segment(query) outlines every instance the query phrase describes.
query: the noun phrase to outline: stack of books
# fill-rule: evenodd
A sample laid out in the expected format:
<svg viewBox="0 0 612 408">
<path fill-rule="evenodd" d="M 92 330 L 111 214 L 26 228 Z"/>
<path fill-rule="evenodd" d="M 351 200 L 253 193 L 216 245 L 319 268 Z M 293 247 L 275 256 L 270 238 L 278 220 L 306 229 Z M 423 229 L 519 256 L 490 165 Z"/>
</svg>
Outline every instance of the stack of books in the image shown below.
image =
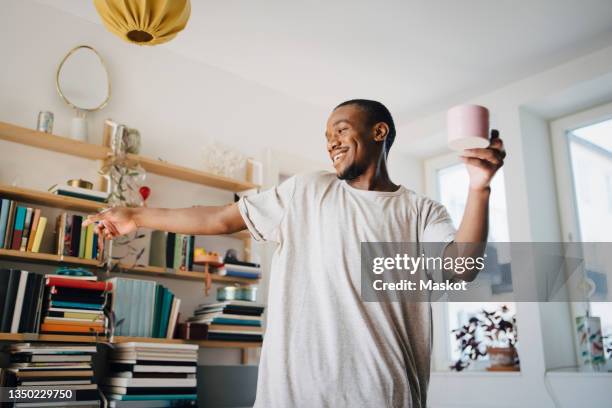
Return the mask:
<svg viewBox="0 0 612 408">
<path fill-rule="evenodd" d="M 76 198 L 84 199 L 92 201 L 103 202 L 103 203 L 107 201 L 109 195 L 108 193 L 79 187 L 75 187 L 66 185 L 53 185 L 49 190 L 49 192 L 54 194 Z"/>
<path fill-rule="evenodd" d="M 124 278 L 114 278 L 109 280 L 113 288 L 111 308 L 115 315 L 115 329 L 114 334 L 120 336 L 128 336 L 162 338 L 173 339 L 178 317 L 181 301 L 167 288 L 157 282 Z"/>
<path fill-rule="evenodd" d="M 24 251 L 39 252 L 42 239 L 47 223 L 47 218 L 41 216 L 41 210 L 37 208 L 26 207 L 17 205 L 15 201 L 7 199 L 0 199 L 0 248 Z"/>
<path fill-rule="evenodd" d="M 195 406 L 197 398 L 196 370 L 198 345 L 182 344 L 148 343 L 132 342 L 115 345 L 110 355 L 110 376 L 102 380 L 103 390 L 110 401 L 110 407 L 144 407 L 171 406 Z M 164 402 L 169 405 L 162 405 Z"/>
<path fill-rule="evenodd" d="M 193 269 L 195 237 L 191 235 L 168 233 L 160 231 L 153 231 L 151 237 L 151 247 L 150 252 L 149 265 L 168 268 L 167 269 L 189 271 Z"/>
<path fill-rule="evenodd" d="M 195 311 L 194 316 L 189 319 L 189 322 L 196 323 L 204 323 L 208 325 L 208 329 L 207 340 L 213 340 L 242 341 L 248 341 L 259 342 L 263 340 L 263 332 L 261 318 L 265 306 L 248 301 L 234 301 L 236 300 L 214 303 L 207 303 L 199 305 Z"/>
<path fill-rule="evenodd" d="M 104 311 L 107 305 L 108 294 L 113 286 L 111 282 L 98 281 L 96 276 L 77 277 L 54 275 L 46 275 L 45 304 L 40 332 L 48 334 L 104 336 L 107 324 Z"/>
<path fill-rule="evenodd" d="M 37 333 L 39 326 L 41 317 L 40 313 L 44 295 L 44 275 L 21 270 L 9 269 L 0 269 L 0 332 L 7 333 Z"/>
<path fill-rule="evenodd" d="M 254 264 L 250 264 L 250 265 L 245 262 L 239 264 L 227 263 L 227 262 L 221 267 L 217 268 L 216 273 L 222 276 L 227 276 L 243 278 L 250 279 L 259 279 L 261 276 L 261 269 L 258 265 Z"/>
<path fill-rule="evenodd" d="M 101 399 L 97 386 L 93 380 L 92 356 L 96 353 L 96 345 L 36 343 L 19 343 L 10 345 L 6 351 L 10 357 L 10 365 L 4 372 L 3 387 L 15 387 L 20 390 L 30 390 L 35 391 L 48 387 L 52 389 L 71 390 L 73 394 L 72 401 L 48 402 L 43 400 L 27 403 L 19 403 L 14 406 L 29 407 L 38 407 L 45 406 L 62 407 L 74 405 L 81 407 L 99 407 Z"/>
<path fill-rule="evenodd" d="M 57 237 L 57 254 L 60 255 L 77 257 L 87 259 L 99 259 L 98 248 L 98 235 L 95 230 L 95 225 L 91 224 L 86 227 L 82 227 L 83 218 L 82 216 L 63 213 L 58 216 L 56 225 Z"/>
</svg>

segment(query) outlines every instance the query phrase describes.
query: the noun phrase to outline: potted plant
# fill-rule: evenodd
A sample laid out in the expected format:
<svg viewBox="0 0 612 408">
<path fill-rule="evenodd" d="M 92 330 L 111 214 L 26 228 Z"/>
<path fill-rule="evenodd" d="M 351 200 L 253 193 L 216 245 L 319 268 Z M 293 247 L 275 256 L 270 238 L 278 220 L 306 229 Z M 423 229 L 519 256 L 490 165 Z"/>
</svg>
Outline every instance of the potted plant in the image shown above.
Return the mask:
<svg viewBox="0 0 612 408">
<path fill-rule="evenodd" d="M 493 371 L 519 371 L 519 363 L 516 345 L 518 339 L 517 332 L 516 319 L 514 315 L 510 316 L 508 307 L 504 305 L 498 309 L 490 312 L 483 309 L 480 313 L 470 318 L 467 324 L 452 331 L 458 343 L 460 357 L 449 367 L 454 370 L 461 371 L 468 367 L 471 361 L 477 361 L 488 355 L 490 364 L 487 369 Z"/>
</svg>

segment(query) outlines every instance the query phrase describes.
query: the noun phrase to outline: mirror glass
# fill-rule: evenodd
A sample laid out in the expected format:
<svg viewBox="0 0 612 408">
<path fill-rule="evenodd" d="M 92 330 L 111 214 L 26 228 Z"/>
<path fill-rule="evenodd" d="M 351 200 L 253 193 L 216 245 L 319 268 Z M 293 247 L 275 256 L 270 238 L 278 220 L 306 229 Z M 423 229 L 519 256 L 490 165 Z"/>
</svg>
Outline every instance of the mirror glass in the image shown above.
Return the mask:
<svg viewBox="0 0 612 408">
<path fill-rule="evenodd" d="M 98 53 L 92 48 L 88 46 L 79 46 L 70 51 L 61 62 L 57 72 L 57 89 L 64 101 L 75 108 L 86 111 L 94 111 L 103 108 L 107 103 L 110 96 L 110 82 L 106 68 L 103 61 Z"/>
</svg>

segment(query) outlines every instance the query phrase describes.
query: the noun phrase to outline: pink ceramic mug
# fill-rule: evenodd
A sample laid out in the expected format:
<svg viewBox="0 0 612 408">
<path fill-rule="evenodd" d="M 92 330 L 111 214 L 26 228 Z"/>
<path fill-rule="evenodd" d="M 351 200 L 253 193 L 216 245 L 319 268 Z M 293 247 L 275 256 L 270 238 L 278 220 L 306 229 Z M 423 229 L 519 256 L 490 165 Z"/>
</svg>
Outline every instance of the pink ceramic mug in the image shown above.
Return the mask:
<svg viewBox="0 0 612 408">
<path fill-rule="evenodd" d="M 448 146 L 452 149 L 458 151 L 474 148 L 485 148 L 489 146 L 489 112 L 487 108 L 477 105 L 459 105 L 449 109 L 447 116 L 448 140 Z"/>
</svg>

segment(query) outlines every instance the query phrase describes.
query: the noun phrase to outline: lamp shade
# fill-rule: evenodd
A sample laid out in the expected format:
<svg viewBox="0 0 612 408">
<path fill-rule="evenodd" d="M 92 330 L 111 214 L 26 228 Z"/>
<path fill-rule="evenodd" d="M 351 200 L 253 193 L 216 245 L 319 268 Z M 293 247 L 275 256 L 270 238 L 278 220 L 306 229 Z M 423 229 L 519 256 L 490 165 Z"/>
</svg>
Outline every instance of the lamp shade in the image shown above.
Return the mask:
<svg viewBox="0 0 612 408">
<path fill-rule="evenodd" d="M 94 4 L 106 28 L 124 40 L 133 43 L 141 45 L 155 45 L 167 42 L 172 39 L 185 28 L 190 16 L 191 9 L 189 0 L 94 0 Z"/>
</svg>

